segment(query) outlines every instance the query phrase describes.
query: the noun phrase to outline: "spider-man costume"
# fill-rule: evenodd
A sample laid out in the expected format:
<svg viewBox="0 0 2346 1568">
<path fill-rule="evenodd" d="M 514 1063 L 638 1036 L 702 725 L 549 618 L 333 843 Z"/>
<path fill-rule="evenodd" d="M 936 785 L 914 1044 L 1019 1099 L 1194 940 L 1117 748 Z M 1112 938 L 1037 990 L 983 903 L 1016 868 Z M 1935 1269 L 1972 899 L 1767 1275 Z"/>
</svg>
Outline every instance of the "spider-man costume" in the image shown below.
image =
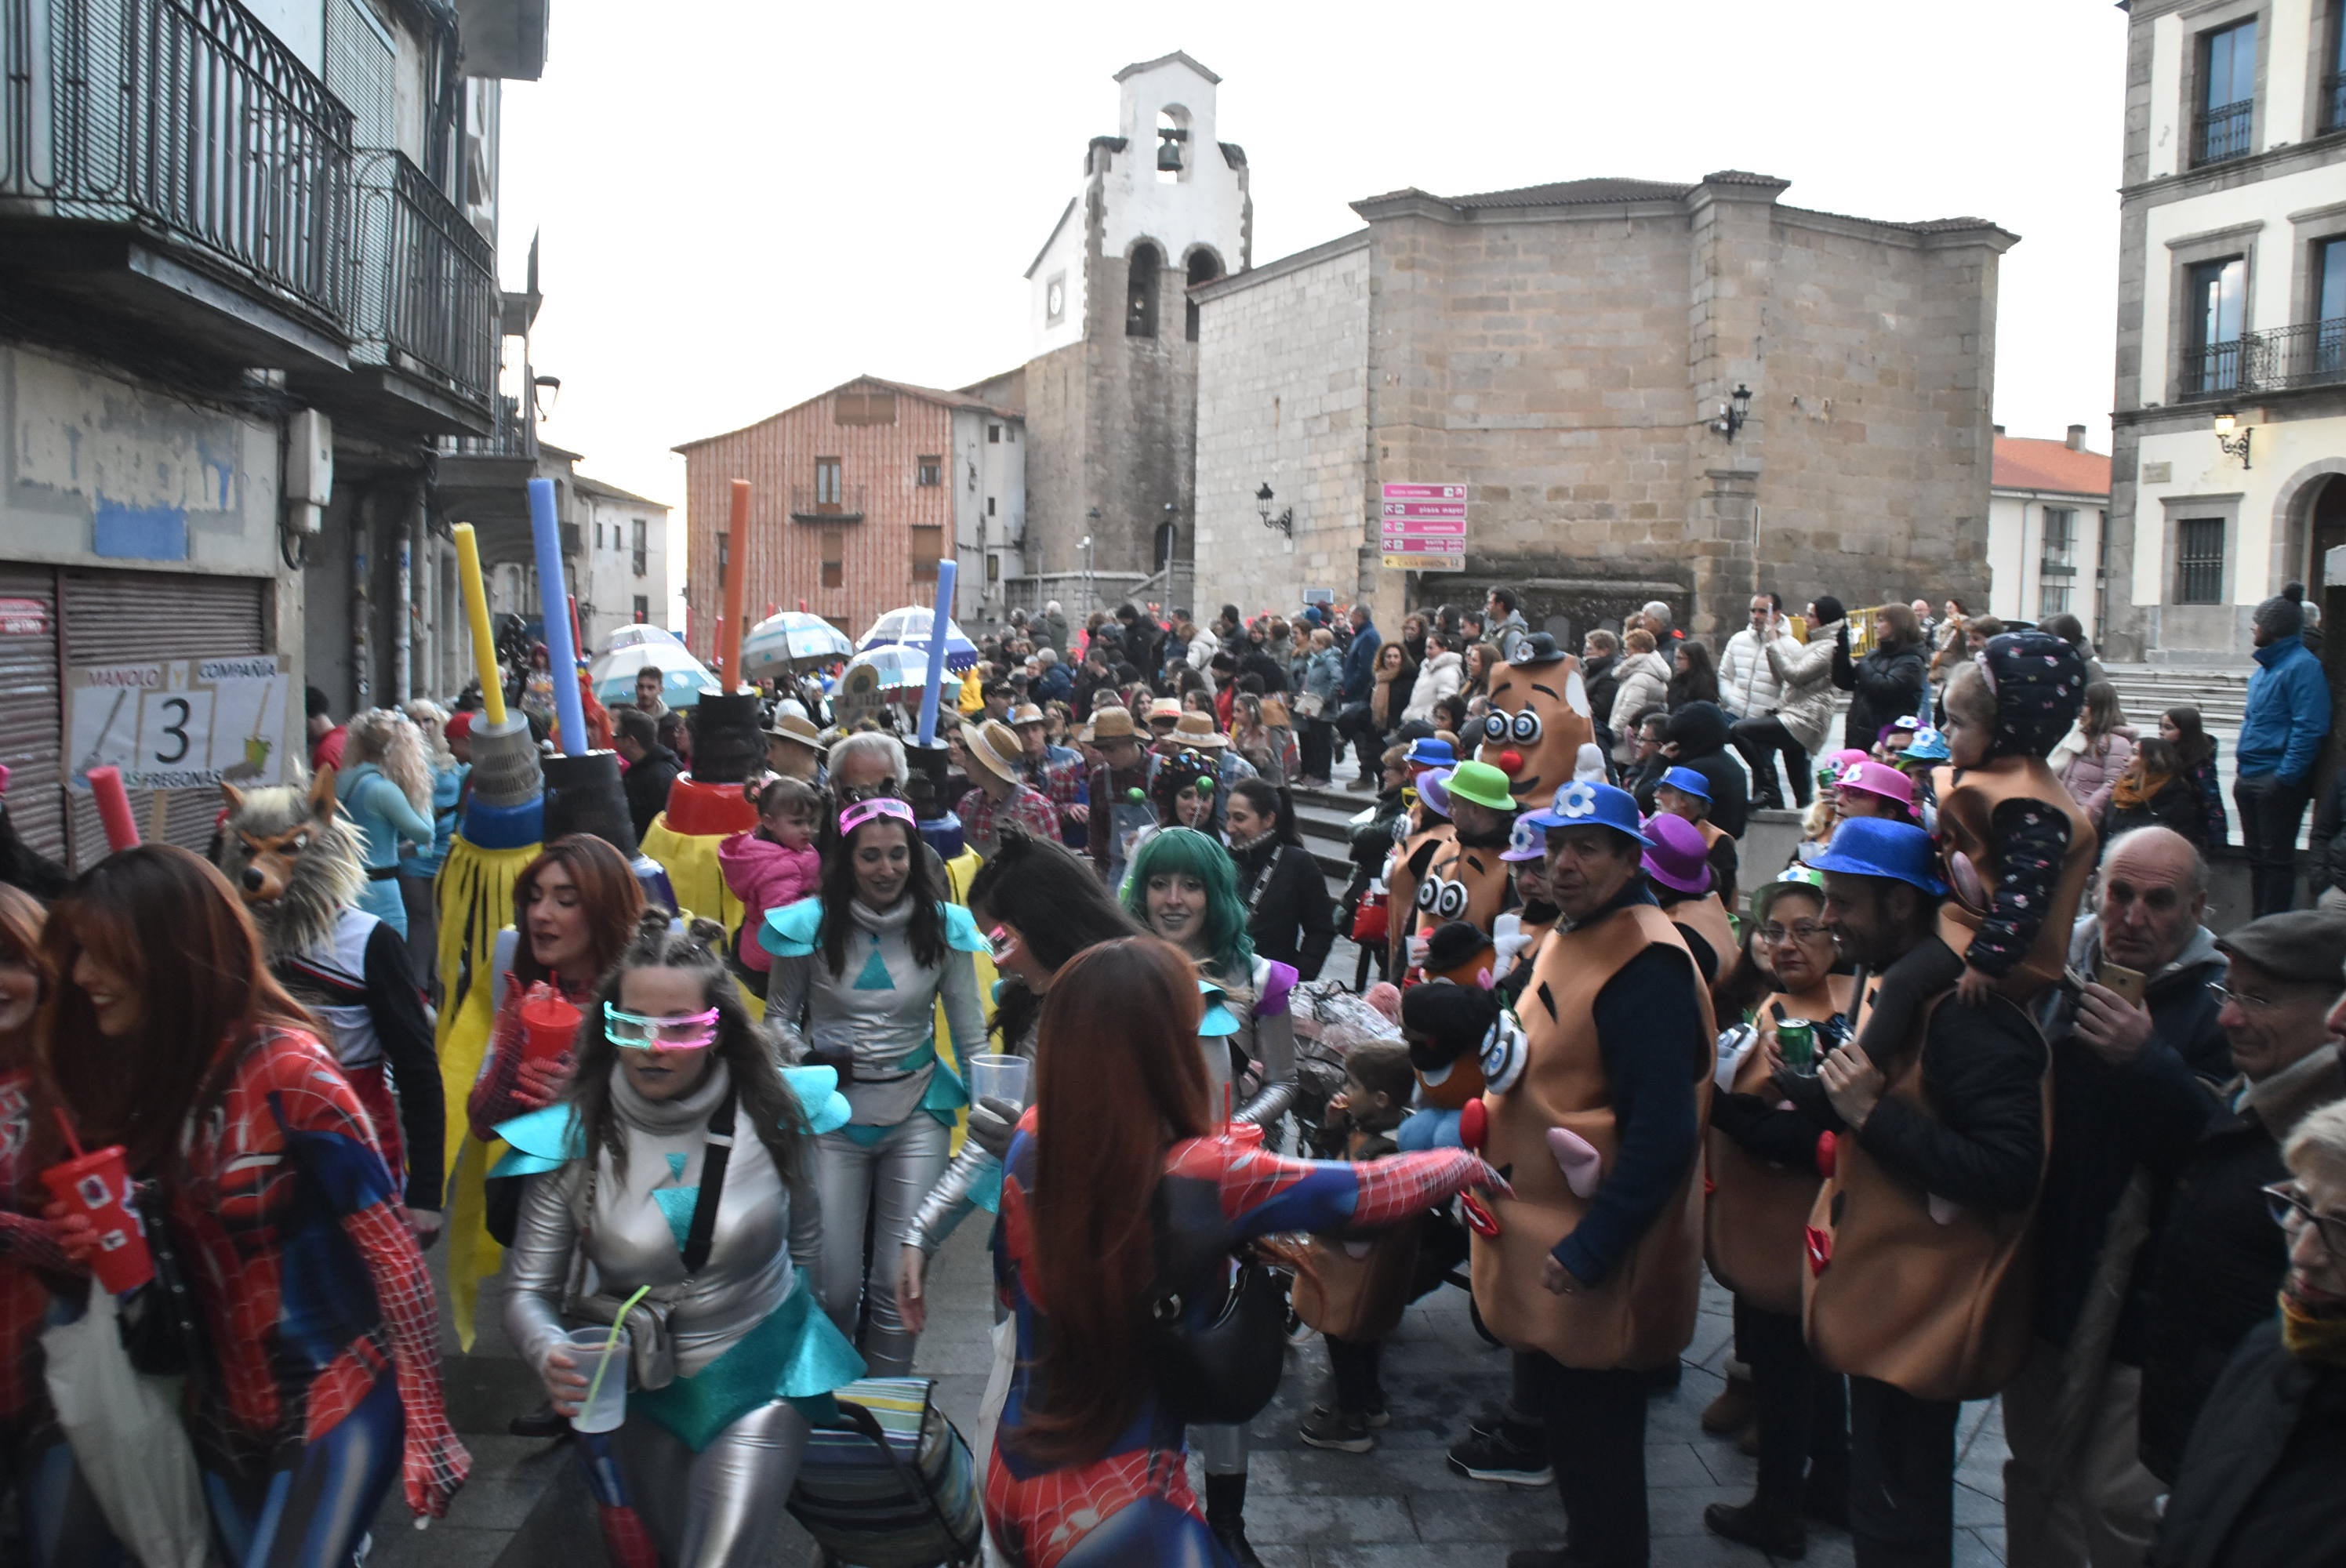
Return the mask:
<svg viewBox="0 0 2346 1568">
<path fill-rule="evenodd" d="M 214 1107 L 192 1120 L 183 1138 L 186 1175 L 171 1190 L 170 1220 L 202 1318 L 210 1366 L 197 1380 L 191 1429 L 219 1534 L 238 1568 L 324 1568 L 349 1562 L 394 1473 L 403 1473 L 406 1502 L 414 1513 L 440 1515 L 471 1463 L 446 1420 L 440 1388 L 436 1313 L 432 1285 L 365 1113 L 328 1052 L 309 1033 L 281 1030 L 246 1047 Z"/>
<path fill-rule="evenodd" d="M 1086 1465 L 1045 1471 L 1016 1456 L 1015 1442 L 1049 1319 L 1027 1284 L 1035 1252 L 1027 1191 L 1034 1181 L 1035 1112 L 1030 1110 L 1007 1156 L 1000 1214 L 1003 1243 L 996 1255 L 997 1285 L 1017 1324 L 1017 1360 L 987 1476 L 984 1509 L 994 1540 L 1021 1568 L 1207 1568 L 1231 1561 L 1209 1532 L 1187 1476 L 1182 1427 L 1148 1397 L 1105 1456 Z M 1318 1231 L 1394 1224 L 1490 1176 L 1480 1156 L 1459 1149 L 1433 1151 L 1364 1164 L 1300 1161 L 1266 1154 L 1255 1146 L 1219 1137 L 1183 1141 L 1168 1149 L 1164 1165 L 1165 1212 L 1182 1233 L 1174 1250 L 1195 1256 L 1223 1254 L 1245 1240 L 1279 1231 Z M 1209 1295 L 1193 1298 L 1188 1312 L 1201 1320 L 1219 1306 Z"/>
<path fill-rule="evenodd" d="M 47 1226 L 35 1216 L 44 1201 L 25 1158 L 29 1145 L 31 1073 L 22 1069 L 0 1073 L 0 1497 L 15 1491 L 22 1545 L 33 1568 L 110 1568 L 131 1561 L 115 1540 L 93 1495 L 84 1484 L 50 1405 L 45 1385 L 38 1341 L 49 1307 L 49 1289 L 40 1274 L 66 1278 L 81 1272 L 60 1252 Z"/>
</svg>

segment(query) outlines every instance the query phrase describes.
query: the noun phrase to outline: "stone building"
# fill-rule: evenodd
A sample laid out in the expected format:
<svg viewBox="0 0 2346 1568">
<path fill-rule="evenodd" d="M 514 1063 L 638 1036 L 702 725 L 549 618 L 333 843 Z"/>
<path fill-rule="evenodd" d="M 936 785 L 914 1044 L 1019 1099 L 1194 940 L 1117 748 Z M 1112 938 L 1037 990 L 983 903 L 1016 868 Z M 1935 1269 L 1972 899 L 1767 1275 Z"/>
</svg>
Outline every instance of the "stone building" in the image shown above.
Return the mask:
<svg viewBox="0 0 2346 1568">
<path fill-rule="evenodd" d="M 1980 219 L 1895 223 L 1803 210 L 1781 203 L 1785 180 L 1729 170 L 1689 185 L 1601 178 L 1445 199 L 1413 188 L 1355 202 L 1362 230 L 1191 290 L 1198 310 L 1197 602 L 1291 609 L 1311 587 L 1368 600 L 1390 626 L 1404 604 L 1476 601 L 1495 582 L 1524 589 L 1529 619 L 1571 636 L 1658 596 L 1692 627 L 1716 632 L 1736 625 L 1755 582 L 1795 602 L 1829 590 L 1853 603 L 1925 593 L 1984 596 L 1997 266 L 2015 237 Z M 1381 485 L 1395 482 L 1469 485 L 1465 572 L 1411 574 L 1381 565 Z M 1738 389 L 1749 389 L 1748 416 L 1730 436 L 1722 427 Z"/>
<path fill-rule="evenodd" d="M 1119 134 L 1092 138 L 1085 156 L 1083 178 L 1028 270 L 1032 356 L 1022 369 L 966 390 L 978 397 L 1023 408 L 1030 436 L 1024 576 L 1009 594 L 1011 604 L 1112 602 L 1133 592 L 1168 603 L 1182 599 L 1195 541 L 1191 489 L 1196 418 L 1198 315 L 1183 292 L 1250 263 L 1251 209 L 1243 149 L 1217 138 L 1217 75 L 1180 51 L 1119 71 Z"/>
<path fill-rule="evenodd" d="M 2346 9 L 2334 0 L 2132 0 L 2129 15 L 2109 561 L 2113 605 L 2102 641 L 2114 657 L 2229 663 L 2244 657 L 2252 606 L 2294 578 L 2320 589 L 2326 551 L 2346 541 Z"/>
<path fill-rule="evenodd" d="M 865 376 L 842 385 L 743 429 L 688 442 L 674 449 L 687 458 L 687 641 L 696 656 L 712 657 L 726 579 L 737 560 L 746 561 L 745 620 L 750 625 L 776 608 L 809 609 L 856 637 L 885 611 L 934 600 L 938 561 L 951 552 L 957 565 L 954 615 L 967 618 L 1000 606 L 999 584 L 1018 575 L 1016 546 L 1025 511 L 1025 435 L 1017 413 L 974 396 Z M 730 538 L 730 484 L 737 478 L 753 485 L 747 544 Z"/>
</svg>

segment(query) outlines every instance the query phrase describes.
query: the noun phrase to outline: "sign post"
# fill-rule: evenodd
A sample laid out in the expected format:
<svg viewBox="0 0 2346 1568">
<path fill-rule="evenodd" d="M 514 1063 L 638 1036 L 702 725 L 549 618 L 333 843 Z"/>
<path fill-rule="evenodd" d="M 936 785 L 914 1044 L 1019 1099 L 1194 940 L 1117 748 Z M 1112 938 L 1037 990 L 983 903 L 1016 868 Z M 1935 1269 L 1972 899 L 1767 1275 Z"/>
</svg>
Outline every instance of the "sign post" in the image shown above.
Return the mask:
<svg viewBox="0 0 2346 1568">
<path fill-rule="evenodd" d="M 1381 487 L 1381 552 L 1384 567 L 1422 572 L 1464 572 L 1468 522 L 1468 488 L 1465 484 L 1388 483 Z"/>
</svg>

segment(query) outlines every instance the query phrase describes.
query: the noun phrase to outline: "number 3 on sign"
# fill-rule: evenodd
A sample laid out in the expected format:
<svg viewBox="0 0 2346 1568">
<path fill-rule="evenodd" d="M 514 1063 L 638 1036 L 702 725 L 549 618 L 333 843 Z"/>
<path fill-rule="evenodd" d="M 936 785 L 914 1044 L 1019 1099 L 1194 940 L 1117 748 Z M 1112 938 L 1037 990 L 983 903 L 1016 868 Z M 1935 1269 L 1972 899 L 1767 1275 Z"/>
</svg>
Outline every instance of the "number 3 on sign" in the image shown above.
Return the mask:
<svg viewBox="0 0 2346 1568">
<path fill-rule="evenodd" d="M 141 694 L 137 768 L 138 772 L 199 771 L 207 768 L 214 693 L 200 689 L 186 691 L 151 691 Z"/>
</svg>

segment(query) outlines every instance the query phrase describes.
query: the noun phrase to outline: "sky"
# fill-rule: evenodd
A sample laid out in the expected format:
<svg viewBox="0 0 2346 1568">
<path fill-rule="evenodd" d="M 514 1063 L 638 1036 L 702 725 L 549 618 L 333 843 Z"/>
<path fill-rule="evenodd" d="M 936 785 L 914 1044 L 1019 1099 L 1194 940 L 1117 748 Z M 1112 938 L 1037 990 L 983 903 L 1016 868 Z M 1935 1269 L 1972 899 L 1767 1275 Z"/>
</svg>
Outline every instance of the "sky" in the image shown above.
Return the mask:
<svg viewBox="0 0 2346 1568">
<path fill-rule="evenodd" d="M 1348 202 L 1408 186 L 1454 195 L 1598 175 L 1688 182 L 1727 168 L 1785 178 L 1790 205 L 1897 221 L 1982 216 L 2023 237 L 2001 262 L 1994 417 L 2013 433 L 2059 437 L 2072 422 L 2109 450 L 2126 16 L 2106 0 L 1774 0 L 1308 6 L 1282 0 L 1197 10 L 1029 1 L 1016 5 L 776 5 L 770 0 L 553 0 L 544 79 L 505 87 L 500 265 L 517 288 L 533 232 L 543 232 L 535 368 L 563 383 L 545 435 L 583 454 L 582 472 L 680 507 L 685 471 L 675 444 L 752 423 L 862 373 L 953 388 L 1027 359 L 1025 270 L 1080 180 L 1086 142 L 1117 132 L 1117 69 L 1181 48 L 1219 75 L 1219 134 L 1249 156 L 1257 265 L 1359 228 Z"/>
</svg>

